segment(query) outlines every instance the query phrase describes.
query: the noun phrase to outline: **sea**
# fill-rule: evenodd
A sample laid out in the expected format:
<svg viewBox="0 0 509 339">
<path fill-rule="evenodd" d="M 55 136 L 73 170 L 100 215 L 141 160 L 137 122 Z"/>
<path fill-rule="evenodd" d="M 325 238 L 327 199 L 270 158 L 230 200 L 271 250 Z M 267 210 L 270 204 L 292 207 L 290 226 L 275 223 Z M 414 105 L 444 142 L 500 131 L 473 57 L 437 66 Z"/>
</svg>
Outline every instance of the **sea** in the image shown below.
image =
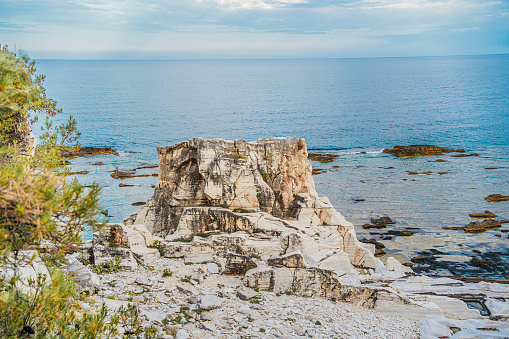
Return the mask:
<svg viewBox="0 0 509 339">
<path fill-rule="evenodd" d="M 473 221 L 468 214 L 492 211 L 501 220 L 509 220 L 509 202 L 491 203 L 483 199 L 490 194 L 509 194 L 509 55 L 396 58 L 275 60 L 187 60 L 163 61 L 40 60 L 35 60 L 38 73 L 46 76 L 44 84 L 47 96 L 56 100 L 63 113 L 55 119 L 58 124 L 72 115 L 77 120 L 83 146 L 116 148 L 120 155 L 105 155 L 72 159 L 71 171 L 90 171 L 85 175 L 75 175 L 85 186 L 97 181 L 102 187 L 102 204 L 111 222 L 118 222 L 140 208 L 131 204 L 146 202 L 158 181 L 156 168 L 137 169 L 136 173 L 149 176 L 120 180 L 110 177 L 113 170 L 129 170 L 158 164 L 156 147 L 170 145 L 196 137 L 252 140 L 288 136 L 305 139 L 309 153 L 331 153 L 339 156 L 329 163 L 311 161 L 313 168 L 325 170 L 314 176 L 317 193 L 329 198 L 337 210 L 355 225 L 358 238 L 377 241 L 386 255 L 414 265 L 416 271 L 438 276 L 460 276 L 495 279 L 509 279 L 509 224 L 478 234 L 443 228 L 463 226 Z M 381 152 L 385 148 L 414 144 L 430 144 L 450 148 L 465 148 L 469 157 L 431 156 L 400 158 Z M 395 223 L 382 230 L 362 228 L 370 219 L 388 215 Z M 412 236 L 388 236 L 388 231 L 412 231 Z M 40 136 L 40 126 L 36 124 L 34 132 Z"/>
</svg>

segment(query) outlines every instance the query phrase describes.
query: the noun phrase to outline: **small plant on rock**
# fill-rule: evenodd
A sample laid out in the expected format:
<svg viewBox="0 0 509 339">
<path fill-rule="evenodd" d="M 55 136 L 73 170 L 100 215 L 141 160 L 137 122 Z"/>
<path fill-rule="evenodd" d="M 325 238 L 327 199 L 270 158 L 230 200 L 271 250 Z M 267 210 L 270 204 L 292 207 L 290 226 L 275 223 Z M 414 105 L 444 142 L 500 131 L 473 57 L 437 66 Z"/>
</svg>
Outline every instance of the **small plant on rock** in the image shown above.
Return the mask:
<svg viewBox="0 0 509 339">
<path fill-rule="evenodd" d="M 93 272 L 97 274 L 110 273 L 115 273 L 119 271 L 120 269 L 120 264 L 123 260 L 119 257 L 115 257 L 115 262 L 109 261 L 107 261 L 98 265 L 97 264 L 95 268 L 94 266 Z"/>
</svg>

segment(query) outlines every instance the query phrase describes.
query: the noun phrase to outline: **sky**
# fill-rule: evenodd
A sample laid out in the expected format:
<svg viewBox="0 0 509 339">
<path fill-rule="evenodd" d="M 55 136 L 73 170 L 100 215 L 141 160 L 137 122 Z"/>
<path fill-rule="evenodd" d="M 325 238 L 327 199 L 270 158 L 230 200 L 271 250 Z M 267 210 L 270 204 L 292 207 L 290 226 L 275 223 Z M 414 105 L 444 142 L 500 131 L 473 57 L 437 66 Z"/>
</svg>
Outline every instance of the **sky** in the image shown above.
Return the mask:
<svg viewBox="0 0 509 339">
<path fill-rule="evenodd" d="M 493 54 L 509 53 L 509 1 L 471 0 L 351 0 L 343 1 L 321 0 L 67 0 L 0 0 L 0 44 L 24 49 L 32 59 L 146 59 L 319 58 L 395 57 Z"/>
</svg>

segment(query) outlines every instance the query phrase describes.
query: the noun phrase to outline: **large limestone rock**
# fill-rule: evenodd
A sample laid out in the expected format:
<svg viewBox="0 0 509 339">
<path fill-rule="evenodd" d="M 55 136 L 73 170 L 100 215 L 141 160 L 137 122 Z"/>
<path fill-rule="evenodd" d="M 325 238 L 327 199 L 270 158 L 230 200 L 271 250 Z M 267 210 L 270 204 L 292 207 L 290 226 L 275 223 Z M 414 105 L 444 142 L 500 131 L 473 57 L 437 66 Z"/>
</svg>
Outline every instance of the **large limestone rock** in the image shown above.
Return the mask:
<svg viewBox="0 0 509 339">
<path fill-rule="evenodd" d="M 318 199 L 311 174 L 311 166 L 307 159 L 306 145 L 304 139 L 285 138 L 263 139 L 253 142 L 242 140 L 228 141 L 220 139 L 210 140 L 196 138 L 175 145 L 158 148 L 160 166 L 159 183 L 153 196 L 141 210 L 124 221 L 133 224 L 145 224 L 152 233 L 159 236 L 165 236 L 175 230 L 179 222 L 183 207 L 190 206 L 223 206 L 233 209 L 237 208 L 260 210 L 279 217 L 288 217 L 292 214 L 294 198 L 298 193 L 308 193 L 311 198 Z"/>
<path fill-rule="evenodd" d="M 410 305 L 412 302 L 394 291 L 390 289 L 381 287 L 371 287 L 343 285 L 338 279 L 336 272 L 328 269 L 310 268 L 286 268 L 261 267 L 251 270 L 246 273 L 244 282 L 246 286 L 265 291 L 271 291 L 277 293 L 284 293 L 295 294 L 300 296 L 315 297 L 332 298 L 358 305 L 372 308 L 375 307 L 377 302 L 382 300 L 386 301 L 389 300 L 401 305 Z"/>
<path fill-rule="evenodd" d="M 317 274 L 323 270 L 335 272 L 337 284 L 360 285 L 360 276 L 384 270 L 382 261 L 374 257 L 374 244 L 365 244 L 358 241 L 353 226 L 335 209 L 327 198 L 318 196 L 315 190 L 304 139 L 285 138 L 261 139 L 256 142 L 195 139 L 171 146 L 158 148 L 160 180 L 153 195 L 141 209 L 124 220 L 125 225 L 117 226 L 113 236 L 114 242 L 133 249 L 132 238 L 137 243 L 143 242 L 130 234 L 136 232 L 150 242 L 150 238 L 137 229 L 143 225 L 160 240 L 158 246 L 165 257 L 184 257 L 187 262 L 209 262 L 214 257 L 252 257 L 283 269 L 292 268 L 309 269 L 298 274 Z M 295 289 L 296 293 L 306 292 Z M 274 267 L 271 272 L 279 271 Z"/>
<path fill-rule="evenodd" d="M 150 248 L 146 246 L 153 246 L 154 241 L 150 232 L 146 229 L 144 225 L 135 225 L 127 226 L 122 224 L 110 223 L 99 229 L 94 232 L 94 240 L 93 251 L 94 261 L 96 265 L 104 262 L 114 260 L 115 255 L 122 258 L 121 266 L 133 269 L 137 267 L 137 261 L 143 264 L 148 264 L 160 258 L 160 254 L 158 248 Z"/>
</svg>

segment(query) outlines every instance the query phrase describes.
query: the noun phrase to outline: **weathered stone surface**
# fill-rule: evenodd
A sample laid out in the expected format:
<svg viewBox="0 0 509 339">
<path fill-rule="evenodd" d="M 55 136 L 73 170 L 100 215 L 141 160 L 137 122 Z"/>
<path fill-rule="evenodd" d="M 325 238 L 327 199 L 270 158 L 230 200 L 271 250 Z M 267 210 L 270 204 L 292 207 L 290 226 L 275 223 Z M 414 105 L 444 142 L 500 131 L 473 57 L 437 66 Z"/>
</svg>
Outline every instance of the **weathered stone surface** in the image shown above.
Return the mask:
<svg viewBox="0 0 509 339">
<path fill-rule="evenodd" d="M 72 279 L 77 285 L 79 292 L 85 292 L 89 294 L 93 294 L 97 292 L 103 288 L 100 278 L 94 273 L 80 262 L 74 258 L 70 256 L 65 256 L 68 260 L 68 264 L 64 268 L 67 272 L 71 273 Z"/>
<path fill-rule="evenodd" d="M 386 267 L 387 271 L 391 271 L 405 273 L 413 273 L 413 270 L 409 267 L 406 266 L 402 264 L 396 259 L 393 257 L 388 257 L 386 263 Z"/>
<path fill-rule="evenodd" d="M 95 245 L 93 248 L 94 264 L 97 265 L 101 264 L 105 262 L 115 262 L 115 258 L 118 257 L 122 259 L 120 263 L 120 267 L 130 269 L 136 269 L 138 265 L 133 255 L 132 251 L 126 248 L 116 247 L 107 247 L 100 245 Z"/>
<path fill-rule="evenodd" d="M 232 253 L 228 253 L 227 258 L 226 265 L 225 269 L 223 273 L 226 275 L 245 275 L 248 270 L 258 267 L 250 257 L 238 254 Z"/>
<path fill-rule="evenodd" d="M 178 209 L 187 206 L 201 206 L 205 205 L 216 206 L 224 205 L 230 208 L 254 209 L 268 212 L 276 216 L 287 217 L 291 214 L 294 196 L 299 193 L 309 193 L 312 197 L 317 197 L 311 175 L 311 167 L 307 159 L 306 145 L 304 139 L 280 138 L 250 142 L 242 140 L 231 141 L 221 140 L 205 140 L 201 138 L 196 138 L 171 146 L 158 148 L 160 164 L 160 182 L 153 196 L 136 216 L 129 217 L 136 223 L 144 223 L 155 235 L 174 230 L 178 221 L 171 214 L 178 214 Z"/>
<path fill-rule="evenodd" d="M 267 291 L 272 291 L 278 293 L 288 293 L 301 296 L 312 297 L 334 298 L 337 300 L 348 302 L 357 305 L 368 307 L 374 307 L 377 300 L 392 298 L 402 304 L 410 304 L 411 302 L 390 289 L 359 286 L 352 286 L 342 285 L 339 281 L 336 273 L 332 270 L 313 268 L 304 269 L 302 268 L 284 268 L 260 267 L 249 271 L 246 275 L 244 282 L 247 287 L 256 287 L 260 290 Z"/>
<path fill-rule="evenodd" d="M 255 257 L 263 260 L 300 250 L 305 261 L 311 266 L 336 253 L 345 252 L 354 267 L 366 269 L 375 269 L 383 264 L 374 257 L 375 249 L 371 244 L 363 244 L 357 240 L 353 226 L 336 210 L 326 197 L 319 198 L 315 191 L 305 143 L 303 139 L 281 138 L 253 142 L 216 140 L 207 140 L 196 138 L 186 142 L 158 149 L 160 164 L 160 181 L 153 195 L 139 211 L 125 219 L 125 223 L 130 225 L 143 224 L 153 235 L 164 238 L 158 245 L 166 257 L 179 257 L 192 258 L 207 248 L 219 257 L 229 253 Z M 235 274 L 241 274 L 241 270 L 234 270 Z"/>
<path fill-rule="evenodd" d="M 398 156 L 398 157 L 407 156 L 436 155 L 439 155 L 444 153 L 457 152 L 465 152 L 465 149 L 449 149 L 432 145 L 411 145 L 407 146 L 396 146 L 392 149 L 384 149 L 383 152 L 388 154 L 392 154 Z"/>
<path fill-rule="evenodd" d="M 29 281 L 36 281 L 39 275 L 44 277 L 46 285 L 47 284 L 51 283 L 51 277 L 48 270 L 36 251 L 33 250 L 18 251 L 18 262 L 17 266 L 9 264 L 0 267 L 0 279 L 9 280 L 15 276 L 19 279 L 15 283 L 16 288 L 25 293 L 31 293 L 35 292 Z"/>
<path fill-rule="evenodd" d="M 207 249 L 203 250 L 205 251 L 194 251 L 185 255 L 184 256 L 184 262 L 187 263 L 192 263 L 196 264 L 203 263 L 209 263 L 213 261 L 214 259 L 213 260 L 214 251 Z"/>
<path fill-rule="evenodd" d="M 227 299 L 223 298 L 220 298 L 214 295 L 206 295 L 201 298 L 199 305 L 201 309 L 208 310 L 212 310 L 221 307 L 221 304 Z"/>
<path fill-rule="evenodd" d="M 253 290 L 252 289 L 248 289 L 242 290 L 238 289 L 240 290 L 237 290 L 237 295 L 240 299 L 245 301 L 258 296 L 259 294 Z"/>
<path fill-rule="evenodd" d="M 289 253 L 282 256 L 275 257 L 267 259 L 267 264 L 270 266 L 280 267 L 297 268 L 307 268 L 308 266 L 303 257 L 300 251 Z"/>
</svg>

